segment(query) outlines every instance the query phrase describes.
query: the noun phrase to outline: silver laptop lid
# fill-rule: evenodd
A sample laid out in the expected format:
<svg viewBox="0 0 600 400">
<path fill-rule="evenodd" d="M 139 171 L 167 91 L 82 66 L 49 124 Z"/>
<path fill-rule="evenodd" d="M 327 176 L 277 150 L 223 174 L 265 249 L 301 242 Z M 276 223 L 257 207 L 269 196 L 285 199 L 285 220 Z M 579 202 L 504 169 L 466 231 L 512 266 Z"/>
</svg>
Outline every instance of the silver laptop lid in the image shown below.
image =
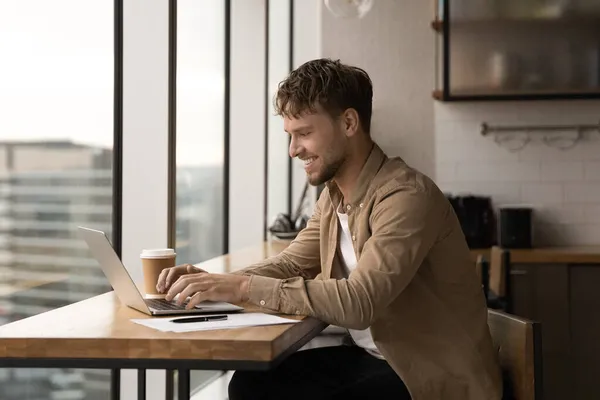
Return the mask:
<svg viewBox="0 0 600 400">
<path fill-rule="evenodd" d="M 128 306 L 150 315 L 152 315 L 142 296 L 124 265 L 122 263 L 104 232 L 84 227 L 78 227 L 80 234 L 87 243 L 90 250 L 99 263 L 103 271 L 114 290 L 120 301 Z"/>
</svg>

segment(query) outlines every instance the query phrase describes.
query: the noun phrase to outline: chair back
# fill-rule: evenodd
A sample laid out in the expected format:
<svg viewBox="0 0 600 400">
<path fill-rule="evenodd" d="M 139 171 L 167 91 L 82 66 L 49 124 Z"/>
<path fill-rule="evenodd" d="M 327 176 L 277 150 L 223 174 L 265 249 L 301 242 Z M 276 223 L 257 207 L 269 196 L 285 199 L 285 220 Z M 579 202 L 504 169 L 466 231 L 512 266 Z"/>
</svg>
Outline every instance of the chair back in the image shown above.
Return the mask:
<svg viewBox="0 0 600 400">
<path fill-rule="evenodd" d="M 503 374 L 504 392 L 503 400 L 540 400 L 542 396 L 542 357 L 541 326 L 539 322 L 529 320 L 496 310 L 488 309 L 488 323 L 494 344 L 498 351 L 499 359 Z"/>
<path fill-rule="evenodd" d="M 490 250 L 489 275 L 489 289 L 497 298 L 504 298 L 507 296 L 508 288 L 508 282 L 510 263 L 510 255 L 509 251 L 497 246 L 492 246 Z"/>
</svg>

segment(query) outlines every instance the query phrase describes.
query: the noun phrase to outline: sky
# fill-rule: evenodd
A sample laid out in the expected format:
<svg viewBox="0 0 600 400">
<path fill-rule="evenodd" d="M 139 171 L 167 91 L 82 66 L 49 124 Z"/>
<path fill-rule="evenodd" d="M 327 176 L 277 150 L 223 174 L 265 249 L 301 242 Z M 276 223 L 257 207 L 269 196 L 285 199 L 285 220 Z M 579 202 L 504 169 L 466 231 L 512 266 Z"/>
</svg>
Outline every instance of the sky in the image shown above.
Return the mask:
<svg viewBox="0 0 600 400">
<path fill-rule="evenodd" d="M 106 0 L 0 0 L 0 140 L 71 140 L 77 143 L 113 148 L 113 2 Z M 179 165 L 219 164 L 223 163 L 223 0 L 180 0 L 178 7 L 178 71 L 177 160 Z"/>
</svg>

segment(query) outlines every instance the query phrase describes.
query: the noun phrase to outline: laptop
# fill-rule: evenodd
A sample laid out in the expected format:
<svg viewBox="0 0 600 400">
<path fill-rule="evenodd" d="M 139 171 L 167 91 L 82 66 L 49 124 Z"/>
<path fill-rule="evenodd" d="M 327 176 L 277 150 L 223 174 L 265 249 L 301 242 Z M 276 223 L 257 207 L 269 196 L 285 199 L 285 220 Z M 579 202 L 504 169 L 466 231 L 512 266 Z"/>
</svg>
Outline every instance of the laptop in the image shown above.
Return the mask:
<svg viewBox="0 0 600 400">
<path fill-rule="evenodd" d="M 179 305 L 173 301 L 170 302 L 160 298 L 146 299 L 139 290 L 125 267 L 122 263 L 104 232 L 84 227 L 78 227 L 80 234 L 86 242 L 94 258 L 99 262 L 100 266 L 120 301 L 128 306 L 151 316 L 200 314 L 209 313 L 229 313 L 242 311 L 243 308 L 233 304 L 222 302 L 203 302 L 197 305 L 193 309 L 185 310 L 185 304 Z"/>
</svg>

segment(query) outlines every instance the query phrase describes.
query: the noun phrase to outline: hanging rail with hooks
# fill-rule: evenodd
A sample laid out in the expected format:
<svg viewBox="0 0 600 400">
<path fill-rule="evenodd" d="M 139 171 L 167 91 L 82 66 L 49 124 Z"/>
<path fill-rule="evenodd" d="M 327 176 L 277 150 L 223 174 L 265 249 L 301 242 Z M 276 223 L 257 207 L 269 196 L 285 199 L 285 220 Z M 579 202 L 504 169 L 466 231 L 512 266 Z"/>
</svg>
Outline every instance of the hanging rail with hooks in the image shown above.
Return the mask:
<svg viewBox="0 0 600 400">
<path fill-rule="evenodd" d="M 481 133 L 484 137 L 489 134 L 515 132 L 538 132 L 561 131 L 575 131 L 580 134 L 585 131 L 596 130 L 600 131 L 600 122 L 597 124 L 589 124 L 567 125 L 532 125 L 524 126 L 526 125 L 517 126 L 519 125 L 511 126 L 491 126 L 486 123 L 481 123 Z"/>
</svg>

